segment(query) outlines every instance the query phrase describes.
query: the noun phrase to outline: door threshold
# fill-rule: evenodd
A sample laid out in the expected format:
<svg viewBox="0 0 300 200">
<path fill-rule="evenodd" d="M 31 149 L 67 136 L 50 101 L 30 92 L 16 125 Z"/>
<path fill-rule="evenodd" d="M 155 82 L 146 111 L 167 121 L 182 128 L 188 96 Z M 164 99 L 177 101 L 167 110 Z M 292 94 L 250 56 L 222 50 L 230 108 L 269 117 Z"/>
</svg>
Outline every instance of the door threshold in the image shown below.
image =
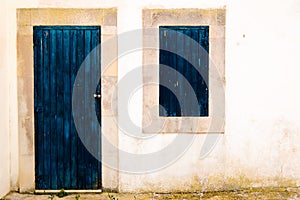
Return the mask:
<svg viewBox="0 0 300 200">
<path fill-rule="evenodd" d="M 95 190 L 63 190 L 67 193 L 101 193 L 103 192 L 102 189 L 99 189 Z M 58 193 L 62 190 L 35 190 L 35 193 L 38 194 L 45 194 Z"/>
</svg>

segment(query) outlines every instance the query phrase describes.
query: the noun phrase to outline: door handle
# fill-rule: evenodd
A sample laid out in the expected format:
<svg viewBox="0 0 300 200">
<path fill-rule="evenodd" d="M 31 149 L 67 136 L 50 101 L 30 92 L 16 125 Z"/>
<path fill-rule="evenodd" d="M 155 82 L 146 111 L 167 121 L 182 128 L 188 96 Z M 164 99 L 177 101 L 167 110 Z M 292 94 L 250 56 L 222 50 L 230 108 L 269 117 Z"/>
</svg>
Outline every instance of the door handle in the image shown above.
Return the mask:
<svg viewBox="0 0 300 200">
<path fill-rule="evenodd" d="M 101 94 L 94 94 L 94 98 L 101 98 Z"/>
</svg>

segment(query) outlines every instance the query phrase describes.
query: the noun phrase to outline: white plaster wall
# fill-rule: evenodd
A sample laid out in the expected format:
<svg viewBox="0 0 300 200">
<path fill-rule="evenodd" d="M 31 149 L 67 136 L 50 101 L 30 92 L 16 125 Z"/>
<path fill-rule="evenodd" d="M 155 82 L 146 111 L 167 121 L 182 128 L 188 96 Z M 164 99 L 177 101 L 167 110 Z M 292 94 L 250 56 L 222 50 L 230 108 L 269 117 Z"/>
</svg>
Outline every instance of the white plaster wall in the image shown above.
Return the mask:
<svg viewBox="0 0 300 200">
<path fill-rule="evenodd" d="M 5 12 L 5 6 L 1 6 L 1 13 L 8 17 L 1 18 L 1 36 L 0 85 L 2 94 L 0 100 L 1 114 L 0 118 L 1 136 L 0 145 L 3 149 L 0 154 L 2 162 L 0 170 L 0 196 L 9 191 L 10 167 L 8 160 L 12 160 L 11 174 L 12 188 L 17 187 L 18 173 L 17 126 L 22 126 L 17 124 L 16 81 L 16 28 L 15 8 L 56 7 L 73 8 L 84 7 L 88 8 L 95 7 L 99 8 L 118 7 L 118 32 L 122 33 L 126 31 L 142 28 L 142 8 L 220 8 L 227 6 L 226 34 L 226 123 L 225 134 L 220 136 L 217 144 L 212 152 L 204 159 L 199 158 L 202 145 L 207 135 L 196 135 L 196 139 L 193 144 L 180 159 L 171 165 L 154 173 L 135 174 L 123 172 L 119 173 L 119 191 L 149 191 L 204 190 L 256 186 L 300 185 L 300 126 L 298 114 L 300 110 L 299 78 L 300 26 L 300 0 L 292 0 L 282 1 L 278 0 L 252 1 L 225 0 L 199 1 L 193 0 L 185 1 L 153 0 L 155 1 L 123 0 L 87 0 L 67 0 L 63 1 L 41 0 L 28 1 L 24 0 L 8 1 L 9 13 Z M 119 149 L 136 154 L 141 154 L 158 151 L 172 141 L 176 135 L 159 135 L 150 140 L 143 140 L 130 137 L 119 129 Z M 142 63 L 142 53 L 138 51 L 119 60 L 119 80 L 134 68 L 138 68 Z M 142 94 L 140 90 L 132 100 L 134 105 L 130 105 L 130 114 L 137 125 L 141 126 L 142 110 Z M 120 157 L 119 164 L 120 170 L 129 163 L 144 165 L 148 162 L 140 163 Z M 157 162 L 164 159 L 165 155 L 161 155 L 155 160 L 149 162 Z M 119 49 L 127 42 L 119 40 Z M 136 81 L 141 83 L 142 72 Z M 123 90 L 118 97 L 122 102 Z M 141 128 L 138 132 L 132 134 L 141 134 Z M 13 148 L 9 149 L 10 140 Z M 119 113 L 120 118 L 124 113 Z M 141 41 L 141 37 L 135 39 Z"/>
<path fill-rule="evenodd" d="M 1 46 L 0 53 L 0 78 L 1 82 L 0 87 L 1 94 L 0 103 L 0 109 L 1 113 L 0 118 L 0 148 L 1 146 L 0 158 L 1 162 L 0 167 L 0 198 L 6 194 L 10 191 L 10 145 L 9 122 L 9 80 L 10 82 L 9 75 L 9 68 L 8 61 L 9 53 L 7 50 L 9 47 L 9 41 L 7 40 L 8 32 L 8 26 L 5 21 L 5 18 L 2 17 L 0 20 L 1 31 L 0 32 L 0 42 Z M 0 8 L 0 12 L 6 14 L 7 12 L 7 5 L 4 0 Z"/>
<path fill-rule="evenodd" d="M 299 102 L 300 98 L 298 87 L 300 83 L 298 76 L 300 63 L 298 59 L 300 41 L 298 37 L 300 30 L 300 1 L 242 1 L 171 1 L 159 1 L 143 2 L 132 4 L 128 10 L 132 14 L 124 16 L 119 13 L 118 25 L 127 24 L 124 30 L 141 28 L 141 24 L 137 27 L 138 17 L 142 8 L 218 8 L 227 6 L 226 35 L 226 125 L 225 134 L 220 136 L 219 142 L 211 153 L 203 159 L 199 159 L 202 147 L 207 135 L 197 135 L 195 141 L 189 150 L 174 164 L 154 173 L 147 173 L 135 175 L 126 172 L 120 173 L 120 191 L 166 191 L 228 189 L 244 187 L 265 186 L 300 185 L 300 146 L 299 119 L 298 114 L 300 110 Z M 133 153 L 142 154 L 158 151 L 167 144 L 174 139 L 175 135 L 160 135 L 150 140 L 133 139 L 120 129 L 119 149 Z M 159 162 L 168 156 L 161 154 L 157 159 L 139 163 L 133 160 L 127 160 L 120 156 L 120 169 L 129 165 L 146 165 L 152 162 Z M 134 66 L 140 66 L 140 59 L 129 59 L 129 62 L 119 62 L 119 74 L 125 74 Z M 130 109 L 136 123 L 140 123 L 142 112 L 140 105 L 135 103 Z M 142 94 L 136 93 L 134 102 L 139 102 Z M 120 94 L 119 101 L 123 100 Z"/>
<path fill-rule="evenodd" d="M 7 13 L 5 18 L 8 29 L 7 35 L 7 39 L 6 39 L 9 43 L 8 47 L 7 47 L 9 54 L 7 58 L 8 65 L 9 69 L 9 80 L 10 78 L 9 85 L 9 125 L 10 141 L 11 145 L 10 150 L 10 176 L 11 190 L 16 191 L 18 190 L 19 160 L 19 149 L 18 126 L 18 117 L 17 112 L 18 114 L 17 89 L 16 91 L 17 85 L 17 60 L 12 58 L 16 58 L 16 23 L 15 25 L 16 18 L 16 14 L 14 4 L 11 4 L 10 1 L 7 1 Z"/>
</svg>

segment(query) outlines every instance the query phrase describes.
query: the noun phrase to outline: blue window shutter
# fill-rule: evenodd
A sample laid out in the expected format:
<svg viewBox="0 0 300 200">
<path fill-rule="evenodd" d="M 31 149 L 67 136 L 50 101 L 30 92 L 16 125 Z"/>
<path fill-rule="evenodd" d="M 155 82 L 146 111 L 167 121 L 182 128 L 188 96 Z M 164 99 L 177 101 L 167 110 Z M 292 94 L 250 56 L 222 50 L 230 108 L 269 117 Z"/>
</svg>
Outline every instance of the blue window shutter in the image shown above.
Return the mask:
<svg viewBox="0 0 300 200">
<path fill-rule="evenodd" d="M 160 42 L 159 59 L 160 66 L 159 73 L 159 80 L 160 84 L 159 89 L 159 98 L 160 108 L 159 112 L 160 116 L 208 116 L 208 86 L 209 40 L 209 26 L 161 26 L 159 29 L 159 44 Z M 201 46 L 200 50 L 196 48 L 192 47 L 193 40 Z M 192 103 L 191 98 L 194 94 L 196 98 L 196 104 Z M 188 87 L 187 83 L 191 86 L 192 87 Z M 172 69 L 171 71 L 166 66 Z"/>
</svg>

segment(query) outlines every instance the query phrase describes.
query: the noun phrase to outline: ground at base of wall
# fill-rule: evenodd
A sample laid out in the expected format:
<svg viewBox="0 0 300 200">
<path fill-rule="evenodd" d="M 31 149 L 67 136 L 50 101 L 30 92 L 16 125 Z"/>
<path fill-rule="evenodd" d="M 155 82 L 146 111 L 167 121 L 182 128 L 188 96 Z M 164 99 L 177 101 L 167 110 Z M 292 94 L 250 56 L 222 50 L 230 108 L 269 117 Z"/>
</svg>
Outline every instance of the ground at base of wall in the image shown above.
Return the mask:
<svg viewBox="0 0 300 200">
<path fill-rule="evenodd" d="M 26 194 L 12 193 L 1 199 L 2 200 L 47 200 L 52 199 L 59 200 L 57 199 L 66 200 L 128 200 L 141 200 L 148 199 L 153 200 L 176 199 L 187 199 L 185 200 L 194 199 L 209 199 L 213 200 L 242 199 L 300 199 L 300 188 L 270 188 L 266 189 L 260 188 L 254 188 L 256 189 L 251 189 L 236 191 L 209 192 L 189 193 L 176 193 L 164 194 L 152 193 L 134 194 L 112 193 L 90 194 L 68 194 L 67 196 L 60 198 L 55 195 L 40 195 Z"/>
</svg>

